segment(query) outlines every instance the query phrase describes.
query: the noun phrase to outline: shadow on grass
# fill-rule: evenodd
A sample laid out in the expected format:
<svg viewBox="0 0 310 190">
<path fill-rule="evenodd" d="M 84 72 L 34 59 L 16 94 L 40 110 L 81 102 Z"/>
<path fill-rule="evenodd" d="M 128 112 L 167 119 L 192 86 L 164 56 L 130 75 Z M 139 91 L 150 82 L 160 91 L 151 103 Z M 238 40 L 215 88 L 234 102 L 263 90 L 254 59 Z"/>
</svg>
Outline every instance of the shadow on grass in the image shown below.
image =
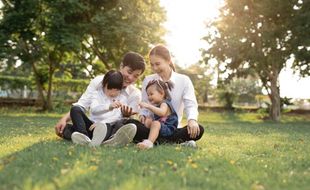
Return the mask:
<svg viewBox="0 0 310 190">
<path fill-rule="evenodd" d="M 147 152 L 139 151 L 132 145 L 122 148 L 112 148 L 102 147 L 95 149 L 90 148 L 86 146 L 80 146 L 74 145 L 70 142 L 62 140 L 50 140 L 36 143 L 17 152 L 1 158 L 1 164 L 0 189 L 34 189 L 46 189 L 44 188 L 58 189 L 62 188 L 67 189 L 99 189 L 110 189 L 111 187 L 120 186 L 124 183 L 130 183 L 126 185 L 135 187 L 139 181 L 131 181 L 128 179 L 138 179 L 150 176 L 154 177 L 159 173 L 167 171 L 173 173 L 173 167 L 170 162 L 175 162 L 179 165 L 184 165 L 188 156 L 192 155 L 197 150 L 191 149 L 185 149 L 185 151 L 176 148 L 176 146 L 164 145 Z M 147 188 L 147 182 L 145 181 L 142 186 Z M 174 160 L 177 155 L 180 159 Z"/>
</svg>

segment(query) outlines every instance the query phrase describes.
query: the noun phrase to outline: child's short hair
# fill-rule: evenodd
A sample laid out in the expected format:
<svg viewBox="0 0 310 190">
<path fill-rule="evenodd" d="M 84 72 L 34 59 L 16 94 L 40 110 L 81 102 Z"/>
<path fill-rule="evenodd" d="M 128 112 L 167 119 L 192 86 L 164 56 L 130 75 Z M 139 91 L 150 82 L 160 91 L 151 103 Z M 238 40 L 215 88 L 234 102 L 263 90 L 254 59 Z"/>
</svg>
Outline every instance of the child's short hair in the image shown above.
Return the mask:
<svg viewBox="0 0 310 190">
<path fill-rule="evenodd" d="M 105 75 L 102 81 L 102 87 L 104 88 L 106 85 L 107 89 L 116 89 L 121 90 L 123 87 L 123 77 L 121 73 L 121 72 L 113 70 L 109 70 Z"/>
<path fill-rule="evenodd" d="M 168 90 L 171 90 L 173 87 L 173 83 L 169 81 L 168 82 L 164 82 L 161 80 L 152 80 L 150 81 L 149 81 L 146 87 L 146 92 L 147 90 L 150 86 L 156 85 L 154 86 L 156 86 L 156 90 L 160 92 L 164 92 L 165 96 L 164 98 L 170 100 L 171 100 L 171 96 Z"/>
</svg>

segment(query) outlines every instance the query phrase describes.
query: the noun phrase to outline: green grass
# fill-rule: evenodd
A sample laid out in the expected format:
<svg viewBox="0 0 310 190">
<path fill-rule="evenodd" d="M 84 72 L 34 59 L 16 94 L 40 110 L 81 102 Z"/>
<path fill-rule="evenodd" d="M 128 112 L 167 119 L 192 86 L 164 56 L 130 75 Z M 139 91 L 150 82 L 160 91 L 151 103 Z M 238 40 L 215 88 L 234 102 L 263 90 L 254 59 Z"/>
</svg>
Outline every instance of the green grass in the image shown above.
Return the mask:
<svg viewBox="0 0 310 190">
<path fill-rule="evenodd" d="M 177 145 L 162 145 L 147 151 L 138 151 L 133 144 L 123 148 L 112 148 L 102 147 L 94 149 L 83 146 L 77 146 L 67 141 L 62 140 L 55 135 L 53 126 L 61 115 L 52 113 L 39 114 L 25 110 L 2 110 L 0 112 L 0 129 L 1 133 L 0 142 L 0 189 L 110 189 L 114 190 L 159 189 L 247 189 L 259 190 L 268 189 L 309 189 L 310 183 L 310 119 L 309 115 L 300 116 L 292 115 L 283 116 L 282 121 L 278 123 L 267 121 L 262 121 L 259 114 L 247 113 L 217 113 L 205 111 L 200 113 L 200 121 L 205 127 L 205 135 L 198 143 L 199 149 L 184 148 Z"/>
</svg>

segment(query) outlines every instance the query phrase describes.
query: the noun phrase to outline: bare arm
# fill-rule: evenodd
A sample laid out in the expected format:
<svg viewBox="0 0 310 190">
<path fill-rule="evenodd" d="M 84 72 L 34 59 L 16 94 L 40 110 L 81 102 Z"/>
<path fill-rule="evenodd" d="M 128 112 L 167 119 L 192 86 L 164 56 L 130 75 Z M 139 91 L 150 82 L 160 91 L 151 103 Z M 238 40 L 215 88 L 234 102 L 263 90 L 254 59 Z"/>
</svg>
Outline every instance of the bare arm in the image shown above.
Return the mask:
<svg viewBox="0 0 310 190">
<path fill-rule="evenodd" d="M 58 122 L 55 126 L 55 132 L 58 136 L 62 137 L 63 135 L 63 130 L 65 127 L 67 123 L 67 122 L 71 120 L 70 113 L 71 112 L 69 112 L 65 114 Z"/>
<path fill-rule="evenodd" d="M 149 110 L 155 114 L 161 117 L 164 116 L 166 116 L 170 114 L 170 110 L 167 104 L 165 103 L 163 103 L 159 106 L 161 107 L 157 107 L 147 103 L 143 102 L 142 101 L 139 105 L 144 108 L 148 109 Z"/>
</svg>

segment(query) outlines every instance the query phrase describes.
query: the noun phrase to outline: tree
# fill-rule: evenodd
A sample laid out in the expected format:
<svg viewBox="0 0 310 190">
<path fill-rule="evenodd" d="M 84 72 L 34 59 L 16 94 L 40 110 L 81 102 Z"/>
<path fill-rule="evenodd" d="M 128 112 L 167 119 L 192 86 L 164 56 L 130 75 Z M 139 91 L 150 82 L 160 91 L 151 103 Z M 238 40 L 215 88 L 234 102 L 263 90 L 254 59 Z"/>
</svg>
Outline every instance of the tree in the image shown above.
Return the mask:
<svg viewBox="0 0 310 190">
<path fill-rule="evenodd" d="M 79 59 L 80 63 L 85 65 L 85 70 L 89 65 L 93 68 L 88 72 L 93 75 L 104 72 L 112 68 L 118 68 L 121 62 L 122 57 L 126 51 L 135 51 L 145 55 L 148 53 L 150 44 L 162 42 L 161 38 L 165 31 L 161 25 L 165 20 L 165 13 L 163 9 L 159 4 L 159 0 L 149 1 L 141 0 L 127 1 L 129 0 L 105 1 L 87 1 L 83 7 L 78 9 L 68 17 L 65 18 L 73 25 L 82 25 L 80 31 L 85 33 L 81 46 L 81 51 L 75 53 L 75 57 Z M 64 2 L 58 4 L 57 10 L 61 12 Z M 67 2 L 65 3 L 65 7 L 69 6 L 73 3 Z"/>
<path fill-rule="evenodd" d="M 258 79 L 254 77 L 250 77 L 244 78 L 239 78 L 235 77 L 231 79 L 223 81 L 221 83 L 216 90 L 216 94 L 220 102 L 223 102 L 225 107 L 228 109 L 233 109 L 233 104 L 236 103 L 256 103 L 256 96 L 262 94 L 262 88 L 258 83 Z"/>
<path fill-rule="evenodd" d="M 309 75 L 310 64 L 309 60 L 309 39 L 307 36 L 310 32 L 310 26 L 308 22 L 310 18 L 309 7 L 310 1 L 299 1 L 295 0 L 285 1 L 276 0 L 272 1 L 264 0 L 258 1 L 254 0 L 250 1 L 242 0 L 243 1 L 226 0 L 221 12 L 219 19 L 209 24 L 208 27 L 213 28 L 214 32 L 207 35 L 204 39 L 210 43 L 211 47 L 202 53 L 206 63 L 209 58 L 216 58 L 222 64 L 226 64 L 226 71 L 233 75 L 247 75 L 248 71 L 252 70 L 258 75 L 271 100 L 272 105 L 269 113 L 271 118 L 276 121 L 280 120 L 280 111 L 279 74 L 286 64 L 289 59 L 294 60 L 293 69 L 300 72 L 303 76 Z"/>
<path fill-rule="evenodd" d="M 52 82 L 56 71 L 64 70 L 66 63 L 74 64 L 78 64 L 77 68 L 86 69 L 91 76 L 119 66 L 122 57 L 124 53 L 130 50 L 145 54 L 148 50 L 150 44 L 161 41 L 161 37 L 164 31 L 161 26 L 165 16 L 163 10 L 159 5 L 159 1 L 149 1 L 139 0 L 131 1 L 119 0 L 115 1 L 103 0 L 94 0 L 90 1 L 82 0 L 63 1 L 41 0 L 17 0 L 13 1 L 4 1 L 4 6 L 0 9 L 3 16 L 0 23 L 0 59 L 8 65 L 15 65 L 17 60 L 30 67 L 37 85 L 39 97 L 43 109 L 52 109 Z"/>
<path fill-rule="evenodd" d="M 185 69 L 183 69 L 177 65 L 176 66 L 176 70 L 180 73 L 184 74 L 190 77 L 190 78 L 193 83 L 195 90 L 195 92 L 198 102 L 203 103 L 208 102 L 208 94 L 209 96 L 212 92 L 212 85 L 210 84 L 212 79 L 210 75 L 207 74 L 208 68 L 207 66 L 202 66 L 201 64 L 197 63 L 196 63 Z"/>
</svg>

